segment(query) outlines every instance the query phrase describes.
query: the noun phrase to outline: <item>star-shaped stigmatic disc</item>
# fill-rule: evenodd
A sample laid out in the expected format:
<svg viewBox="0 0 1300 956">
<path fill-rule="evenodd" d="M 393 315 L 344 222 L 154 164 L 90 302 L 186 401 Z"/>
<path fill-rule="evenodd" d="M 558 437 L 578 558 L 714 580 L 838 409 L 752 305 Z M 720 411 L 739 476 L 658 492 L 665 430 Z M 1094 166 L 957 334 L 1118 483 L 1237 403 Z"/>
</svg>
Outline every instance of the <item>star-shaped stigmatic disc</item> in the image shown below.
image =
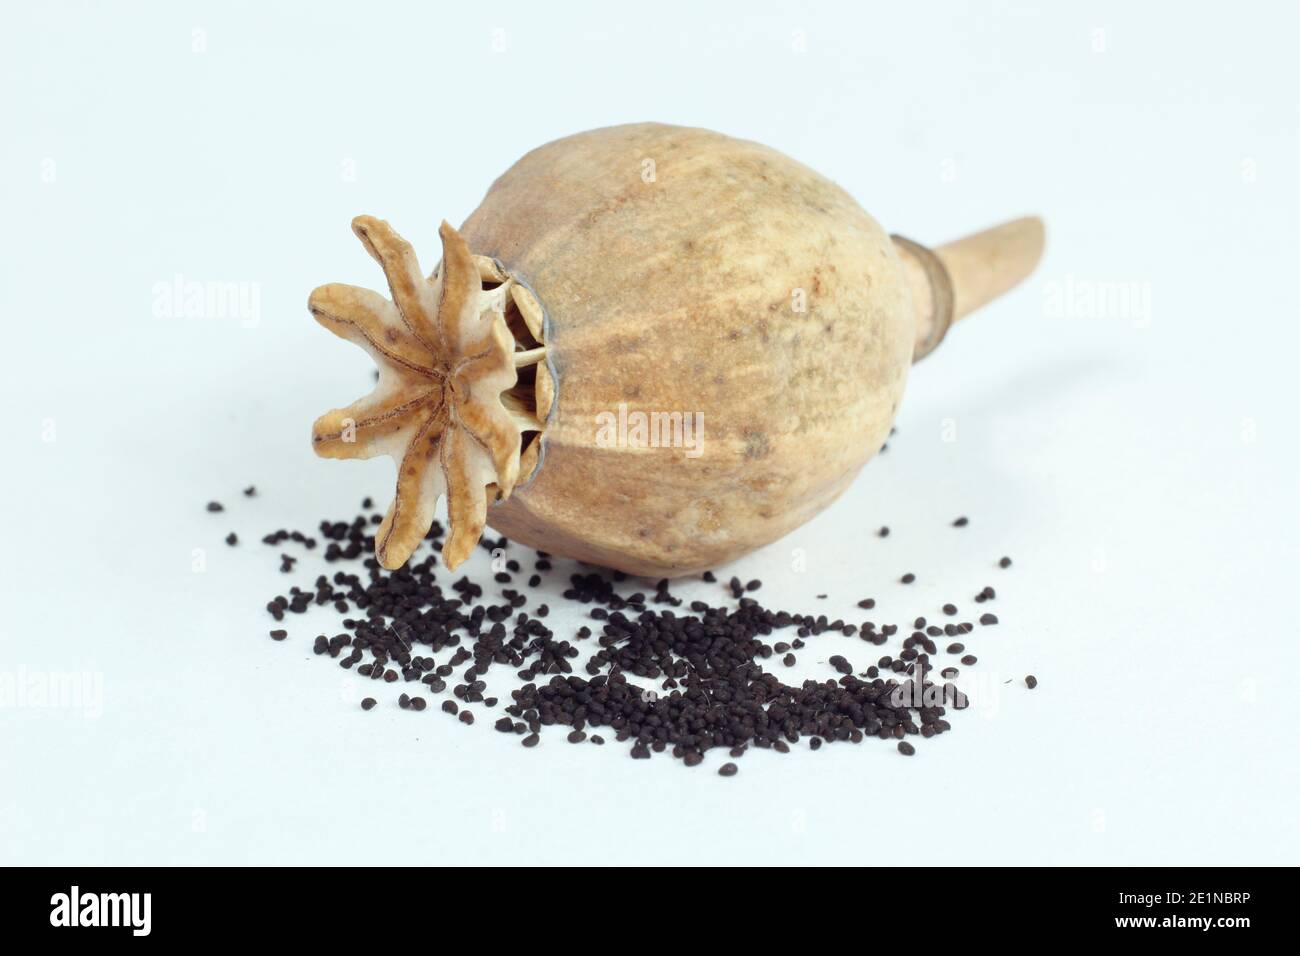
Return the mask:
<svg viewBox="0 0 1300 956">
<path fill-rule="evenodd" d="M 319 287 L 309 296 L 309 310 L 323 327 L 368 351 L 380 371 L 375 391 L 347 407 L 328 412 L 313 424 L 312 443 L 317 454 L 329 458 L 369 458 L 387 453 L 398 465 L 395 498 L 375 536 L 376 559 L 388 570 L 399 568 L 407 561 L 431 527 L 438 497 L 447 495 L 450 530 L 441 555 L 452 570 L 471 554 L 485 526 L 489 496 L 508 498 L 518 478 L 522 424 L 502 403 L 501 394 L 517 383 L 513 340 L 503 316 L 510 280 L 485 292 L 475 260 L 460 234 L 444 221 L 440 228 L 444 262 L 431 279 L 422 274 L 412 247 L 384 221 L 364 215 L 353 220 L 352 229 L 384 270 L 392 298 L 358 287 L 336 283 Z"/>
</svg>

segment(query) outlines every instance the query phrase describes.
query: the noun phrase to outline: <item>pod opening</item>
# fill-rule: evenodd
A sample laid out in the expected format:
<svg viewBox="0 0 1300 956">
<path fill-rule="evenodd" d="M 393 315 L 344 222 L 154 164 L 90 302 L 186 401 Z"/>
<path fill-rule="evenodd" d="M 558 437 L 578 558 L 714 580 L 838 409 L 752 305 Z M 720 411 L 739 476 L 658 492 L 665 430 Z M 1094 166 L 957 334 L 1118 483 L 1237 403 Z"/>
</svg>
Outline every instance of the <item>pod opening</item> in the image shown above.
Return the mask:
<svg viewBox="0 0 1300 956">
<path fill-rule="evenodd" d="M 532 292 L 508 275 L 494 259 L 477 256 L 483 289 L 489 291 L 508 284 L 502 313 L 505 323 L 514 341 L 517 378 L 516 384 L 501 395 L 502 402 L 519 420 L 534 423 L 536 427 L 524 427 L 521 433 L 521 475 L 528 475 L 537 465 L 538 442 L 554 396 L 553 378 L 545 363 L 546 347 L 542 308 Z"/>
</svg>

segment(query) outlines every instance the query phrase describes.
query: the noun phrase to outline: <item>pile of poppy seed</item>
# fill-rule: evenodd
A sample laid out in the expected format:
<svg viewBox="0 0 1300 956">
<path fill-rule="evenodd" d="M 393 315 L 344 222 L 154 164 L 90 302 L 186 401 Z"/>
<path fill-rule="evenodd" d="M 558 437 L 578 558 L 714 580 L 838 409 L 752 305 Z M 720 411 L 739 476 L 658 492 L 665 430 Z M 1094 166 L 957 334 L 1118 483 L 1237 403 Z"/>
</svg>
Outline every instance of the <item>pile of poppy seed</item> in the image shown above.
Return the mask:
<svg viewBox="0 0 1300 956">
<path fill-rule="evenodd" d="M 941 686 L 930 680 L 940 648 L 968 668 L 977 662 L 961 640 L 977 626 L 957 620 L 957 606 L 944 604 L 945 624 L 917 617 L 897 654 L 885 654 L 860 671 L 841 653 L 827 659 L 836 676 L 788 685 L 764 663 L 794 666 L 797 653 L 823 633 L 856 638 L 873 652 L 899 634 L 899 624 L 847 621 L 766 608 L 755 596 L 763 582 L 732 579 L 725 585 L 731 604 L 684 603 L 663 579 L 652 590 L 632 590 L 622 572 L 573 573 L 561 599 L 584 608 L 590 623 L 565 636 L 546 626 L 550 608 L 530 597 L 555 570 L 545 552 L 529 552 L 527 571 L 505 538 L 480 542 L 493 556 L 500 601 L 485 599 L 484 588 L 464 576 L 443 588 L 437 557 L 446 530 L 436 521 L 427 536 L 433 551 L 393 573 L 382 569 L 373 556 L 373 530 L 383 520 L 366 498 L 360 514 L 347 521 L 322 521 L 315 535 L 280 529 L 261 538 L 265 546 L 315 549 L 320 538 L 326 564 L 360 566 L 318 576 L 310 588 L 295 586 L 266 603 L 266 610 L 277 623 L 327 604 L 342 617 L 339 633 L 314 637 L 313 652 L 375 683 L 404 685 L 396 706 L 418 712 L 432 706 L 468 725 L 489 718 L 498 732 L 517 736 L 524 747 L 536 747 L 545 735 L 562 733 L 569 744 L 625 743 L 633 759 L 668 753 L 690 767 L 702 764 L 706 752 L 720 748 L 735 760 L 752 747 L 788 753 L 793 745 L 887 739 L 908 757 L 916 752 L 908 737 L 932 737 L 950 730 L 946 709 L 962 710 L 967 699 L 950 681 L 960 673 L 955 665 L 940 668 Z M 524 684 L 504 699 L 492 693 L 489 682 L 506 667 Z M 996 589 L 988 585 L 971 598 L 980 605 L 997 599 Z M 299 558 L 281 552 L 281 573 L 292 573 Z M 290 632 L 277 626 L 269 637 L 283 642 Z M 360 706 L 367 711 L 378 705 L 375 696 L 365 696 Z M 983 613 L 979 625 L 997 625 L 996 615 Z M 727 761 L 718 772 L 734 776 L 737 764 Z M 871 611 L 876 601 L 865 597 L 857 606 Z M 240 540 L 232 531 L 225 540 L 233 548 Z M 223 512 L 222 504 L 211 502 L 208 512 Z M 702 580 L 718 583 L 711 571 Z"/>
</svg>

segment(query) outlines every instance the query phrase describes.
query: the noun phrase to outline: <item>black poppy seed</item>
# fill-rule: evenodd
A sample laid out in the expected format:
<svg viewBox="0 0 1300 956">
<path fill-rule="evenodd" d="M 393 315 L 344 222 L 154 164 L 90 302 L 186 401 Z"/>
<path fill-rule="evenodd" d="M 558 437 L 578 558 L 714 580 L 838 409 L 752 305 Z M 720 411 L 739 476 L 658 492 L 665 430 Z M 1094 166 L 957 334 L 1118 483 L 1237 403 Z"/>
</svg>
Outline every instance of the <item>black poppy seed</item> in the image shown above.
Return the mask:
<svg viewBox="0 0 1300 956">
<path fill-rule="evenodd" d="M 216 501 L 209 501 L 206 506 L 206 510 L 211 513 L 218 513 L 224 511 L 224 506 L 220 503 Z"/>
<path fill-rule="evenodd" d="M 977 661 L 977 657 L 974 655 L 965 655 L 960 660 L 963 665 L 968 666 L 974 665 Z"/>
<path fill-rule="evenodd" d="M 411 709 L 418 711 L 422 711 L 426 709 L 427 703 L 425 699 L 419 696 L 410 698 L 410 703 Z"/>
<path fill-rule="evenodd" d="M 400 709 L 409 709 L 411 703 L 410 698 L 407 694 L 404 693 L 399 696 L 398 702 Z"/>
<path fill-rule="evenodd" d="M 1029 675 L 1024 678 L 1025 685 L 1030 689 L 1035 689 L 1038 683 L 1037 678 L 1033 675 Z"/>
<path fill-rule="evenodd" d="M 955 616 L 958 610 L 955 605 L 949 603 L 944 605 L 942 609 L 944 613 L 949 616 Z"/>
<path fill-rule="evenodd" d="M 277 621 L 286 613 L 303 613 L 315 604 L 332 604 L 357 617 L 344 620 L 345 634 L 319 638 L 314 647 L 372 679 L 418 681 L 440 694 L 453 674 L 463 675 L 443 709 L 470 723 L 472 703 L 500 709 L 489 717 L 498 731 L 538 739 L 544 726 L 559 726 L 574 742 L 604 743 L 597 726 L 628 746 L 635 759 L 665 752 L 694 767 L 715 747 L 739 757 L 751 746 L 783 753 L 801 739 L 814 751 L 825 743 L 943 732 L 934 707 L 900 707 L 891 700 L 900 680 L 924 683 L 937 647 L 920 628 L 908 638 L 896 659 L 888 656 L 859 676 L 843 655 L 827 657 L 838 678 L 784 683 L 762 663 L 774 656 L 790 667 L 808 638 L 837 632 L 882 645 L 898 632 L 898 625 L 850 624 L 841 619 L 764 608 L 753 595 L 762 585 L 733 578 L 728 587 L 735 604 L 722 608 L 694 599 L 686 610 L 663 579 L 645 593 L 626 593 L 618 586 L 627 575 L 594 570 L 571 574 L 563 600 L 586 608 L 593 624 L 564 639 L 546 627 L 547 608 L 523 614 L 526 596 L 506 586 L 492 597 L 468 578 L 435 581 L 436 556 L 418 557 L 399 571 L 385 572 L 372 557 L 377 515 L 321 524 L 326 562 L 357 561 L 360 573 L 337 570 L 266 605 Z M 519 676 L 524 685 L 503 698 L 486 697 L 486 674 L 498 665 Z M 267 536 L 272 543 L 310 540 L 305 534 L 283 530 Z M 436 551 L 447 531 L 436 521 L 427 535 Z M 797 633 L 783 641 L 774 637 L 787 627 Z M 418 709 L 420 697 L 409 697 L 407 709 Z M 592 638 L 583 655 L 574 643 Z M 485 551 L 505 546 L 485 538 Z M 870 610 L 876 601 L 865 597 L 858 605 Z M 532 574 L 528 586 L 539 587 L 541 574 Z M 945 707 L 956 689 L 946 684 Z M 951 624 L 931 630 L 954 634 Z M 297 559 L 285 554 L 282 562 L 291 567 Z"/>
<path fill-rule="evenodd" d="M 377 703 L 376 699 L 370 697 L 366 697 L 361 702 L 362 709 L 367 711 L 373 709 Z"/>
<path fill-rule="evenodd" d="M 941 676 L 945 679 L 951 679 L 957 677 L 959 673 L 959 669 L 952 667 L 944 668 L 941 672 Z"/>
<path fill-rule="evenodd" d="M 235 532 L 230 532 L 225 539 L 225 543 L 230 546 L 236 546 L 238 543 L 238 538 Z"/>
<path fill-rule="evenodd" d="M 1000 559 L 999 563 L 999 567 L 1003 568 L 1003 569 L 1011 567 L 1012 562 L 1011 558 L 1005 556 Z"/>
<path fill-rule="evenodd" d="M 888 537 L 890 533 L 890 530 L 888 526 L 882 526 L 878 532 L 878 536 L 882 538 Z"/>
<path fill-rule="evenodd" d="M 897 746 L 898 752 L 906 756 L 911 756 L 915 754 L 915 749 L 913 745 L 906 741 L 900 741 Z"/>
<path fill-rule="evenodd" d="M 720 776 L 727 777 L 735 776 L 738 772 L 738 766 L 734 763 L 729 762 L 724 764 L 719 768 L 718 773 Z"/>
<path fill-rule="evenodd" d="M 965 650 L 965 646 L 959 642 L 954 642 L 945 649 L 948 654 L 960 654 Z"/>
<path fill-rule="evenodd" d="M 969 522 L 968 517 L 962 516 L 956 519 L 952 523 L 954 527 L 962 527 L 966 526 Z"/>
<path fill-rule="evenodd" d="M 982 625 L 996 625 L 998 622 L 998 618 L 993 613 L 984 613 L 979 619 L 979 623 Z"/>
<path fill-rule="evenodd" d="M 539 734 L 533 732 L 522 738 L 521 742 L 522 746 L 529 748 L 536 747 L 540 740 Z"/>
<path fill-rule="evenodd" d="M 475 721 L 474 714 L 470 711 L 466 709 L 461 711 L 458 717 L 459 721 L 467 725 L 472 725 Z"/>
<path fill-rule="evenodd" d="M 283 641 L 287 636 L 287 631 L 282 629 L 276 629 L 269 632 L 269 636 L 276 641 Z"/>
<path fill-rule="evenodd" d="M 905 584 L 909 584 L 913 583 L 916 579 L 914 574 L 909 572 L 904 574 L 901 578 L 901 583 Z"/>
</svg>

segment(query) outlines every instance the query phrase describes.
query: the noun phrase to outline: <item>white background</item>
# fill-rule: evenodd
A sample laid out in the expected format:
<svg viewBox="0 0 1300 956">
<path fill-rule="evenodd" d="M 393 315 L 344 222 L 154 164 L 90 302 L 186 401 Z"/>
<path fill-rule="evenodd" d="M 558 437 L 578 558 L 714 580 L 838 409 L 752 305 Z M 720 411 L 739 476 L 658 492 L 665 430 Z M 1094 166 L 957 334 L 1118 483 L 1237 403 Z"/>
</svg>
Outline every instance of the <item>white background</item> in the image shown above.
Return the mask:
<svg viewBox="0 0 1300 956">
<path fill-rule="evenodd" d="M 118 12 L 67 2 L 10 9 L 0 36 L 0 319 L 4 324 L 0 669 L 11 691 L 0 710 L 0 862 L 29 863 L 881 863 L 1298 863 L 1293 685 L 1297 674 L 1295 448 L 1300 121 L 1294 4 L 742 4 L 120 4 Z M 433 263 L 438 220 L 463 221 L 498 174 L 530 147 L 587 128 L 650 119 L 712 128 L 774 146 L 840 182 L 888 229 L 934 243 L 1031 211 L 1048 220 L 1049 253 L 1029 283 L 958 327 L 910 379 L 896 438 L 837 505 L 800 531 L 719 573 L 763 578 L 770 606 L 863 619 L 853 603 L 874 594 L 876 621 L 905 621 L 994 584 L 1001 624 L 971 637 L 985 698 L 907 760 L 883 742 L 746 755 L 735 779 L 717 777 L 718 752 L 692 771 L 665 757 L 633 762 L 623 746 L 568 746 L 557 728 L 533 751 L 481 721 L 469 729 L 438 711 L 399 712 L 393 687 L 364 715 L 348 674 L 309 650 L 328 617 L 292 620 L 289 642 L 269 642 L 265 600 L 318 571 L 282 576 L 262 533 L 351 516 L 366 493 L 387 502 L 392 464 L 320 462 L 307 447 L 310 421 L 369 388 L 369 360 L 319 329 L 304 309 L 308 290 L 327 280 L 382 287 L 380 274 L 347 229 L 357 212 L 388 217 Z M 155 314 L 157 284 L 184 281 L 255 283 L 253 319 Z M 43 706 L 14 688 L 79 672 L 90 674 L 84 706 Z M 821 661 L 837 651 L 864 667 L 872 656 L 861 642 L 826 636 L 803 652 L 799 676 L 834 676 Z M 722 601 L 719 589 L 690 581 L 678 594 Z M 580 622 L 559 609 L 550 621 L 564 634 Z M 1135 295 L 1089 305 L 1105 289 Z"/>
</svg>

